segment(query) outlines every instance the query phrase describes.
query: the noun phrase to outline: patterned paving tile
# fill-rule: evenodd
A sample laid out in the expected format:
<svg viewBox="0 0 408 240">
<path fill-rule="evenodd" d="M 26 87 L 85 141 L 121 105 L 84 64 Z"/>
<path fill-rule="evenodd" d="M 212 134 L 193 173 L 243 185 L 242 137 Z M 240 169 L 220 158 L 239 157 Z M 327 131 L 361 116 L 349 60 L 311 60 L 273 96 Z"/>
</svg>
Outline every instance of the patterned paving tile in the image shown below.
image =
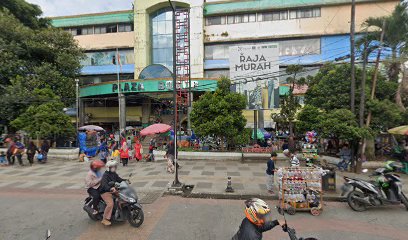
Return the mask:
<svg viewBox="0 0 408 240">
<path fill-rule="evenodd" d="M 199 182 L 194 186 L 197 188 L 201 188 L 208 189 L 212 188 L 213 183 L 207 182 Z"/>
<path fill-rule="evenodd" d="M 190 173 L 190 171 L 179 171 L 179 173 L 178 171 L 179 175 L 189 175 Z"/>
<path fill-rule="evenodd" d="M 133 185 L 132 186 L 136 187 L 137 188 L 141 188 L 145 187 L 145 185 L 149 182 L 135 182 L 131 184 Z"/>
<path fill-rule="evenodd" d="M 203 170 L 204 168 L 204 166 L 194 166 L 193 165 L 192 170 Z"/>
<path fill-rule="evenodd" d="M 227 167 L 215 167 L 215 170 L 227 170 Z"/>
<path fill-rule="evenodd" d="M 264 176 L 265 176 L 265 173 L 261 172 L 253 172 L 253 176 L 259 177 Z"/>
<path fill-rule="evenodd" d="M 169 182 L 167 181 L 155 181 L 152 185 L 152 187 L 165 187 L 167 186 Z"/>
<path fill-rule="evenodd" d="M 242 175 L 238 172 L 227 172 L 227 176 L 240 176 Z"/>
<path fill-rule="evenodd" d="M 201 175 L 214 176 L 214 172 L 207 171 L 203 171 L 201 174 Z"/>
<path fill-rule="evenodd" d="M 248 171 L 251 169 L 248 167 L 238 167 L 239 170 L 244 171 Z"/>
<path fill-rule="evenodd" d="M 152 171 L 154 172 L 150 172 L 146 175 L 153 176 L 161 174 L 160 173 L 160 171 Z"/>
<path fill-rule="evenodd" d="M 237 190 L 243 190 L 244 188 L 243 184 L 239 183 L 232 183 L 232 187 Z"/>
</svg>

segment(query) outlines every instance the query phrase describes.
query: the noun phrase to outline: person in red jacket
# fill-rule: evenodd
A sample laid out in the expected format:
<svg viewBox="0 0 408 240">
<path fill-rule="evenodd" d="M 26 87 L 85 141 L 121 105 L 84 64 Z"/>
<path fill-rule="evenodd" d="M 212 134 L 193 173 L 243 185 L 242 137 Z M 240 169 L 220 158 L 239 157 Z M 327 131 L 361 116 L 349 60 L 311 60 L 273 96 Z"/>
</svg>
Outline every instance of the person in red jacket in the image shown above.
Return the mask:
<svg viewBox="0 0 408 240">
<path fill-rule="evenodd" d="M 124 167 L 128 165 L 129 153 L 129 149 L 126 142 L 123 142 L 121 149 L 119 150 L 120 154 L 121 161 Z"/>
</svg>

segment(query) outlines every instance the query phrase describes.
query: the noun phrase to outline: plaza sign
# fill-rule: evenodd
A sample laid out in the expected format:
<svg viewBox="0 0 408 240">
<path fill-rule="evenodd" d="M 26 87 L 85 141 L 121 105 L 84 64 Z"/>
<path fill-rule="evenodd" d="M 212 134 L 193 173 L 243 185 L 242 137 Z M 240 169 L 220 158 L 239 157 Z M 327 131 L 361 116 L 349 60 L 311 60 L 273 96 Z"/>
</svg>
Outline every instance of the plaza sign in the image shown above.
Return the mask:
<svg viewBox="0 0 408 240">
<path fill-rule="evenodd" d="M 145 81 L 122 81 L 120 84 L 120 89 L 121 93 L 144 93 L 167 92 L 171 92 L 173 89 L 173 85 L 171 80 L 147 80 Z M 119 85 L 115 82 L 116 83 L 109 82 L 95 85 L 85 86 L 80 89 L 80 97 L 98 96 L 101 95 L 117 94 L 119 90 Z M 191 87 L 192 91 L 215 91 L 217 87 L 217 80 L 191 80 Z M 189 85 L 188 82 L 181 82 L 176 85 L 177 89 L 189 89 Z"/>
</svg>

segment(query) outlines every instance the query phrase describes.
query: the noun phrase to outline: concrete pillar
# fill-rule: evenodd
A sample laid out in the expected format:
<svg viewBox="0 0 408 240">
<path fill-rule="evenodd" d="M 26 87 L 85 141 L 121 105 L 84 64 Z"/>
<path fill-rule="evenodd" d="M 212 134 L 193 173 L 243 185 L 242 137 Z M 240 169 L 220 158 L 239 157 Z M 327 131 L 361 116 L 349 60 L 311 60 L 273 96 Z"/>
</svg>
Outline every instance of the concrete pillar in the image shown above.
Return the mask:
<svg viewBox="0 0 408 240">
<path fill-rule="evenodd" d="M 258 126 L 259 130 L 260 128 L 264 128 L 264 110 L 258 110 Z"/>
<path fill-rule="evenodd" d="M 151 99 L 149 98 L 145 98 L 144 100 L 143 98 L 142 113 L 142 124 L 146 124 L 149 123 L 150 118 L 151 114 Z"/>
<path fill-rule="evenodd" d="M 126 126 L 126 96 L 124 94 L 120 94 L 119 99 L 120 110 L 119 115 L 119 125 L 120 131 L 121 131 L 125 130 Z"/>
<path fill-rule="evenodd" d="M 85 100 L 83 98 L 79 98 L 79 108 L 78 112 L 79 122 L 79 127 L 84 126 L 85 124 Z"/>
</svg>

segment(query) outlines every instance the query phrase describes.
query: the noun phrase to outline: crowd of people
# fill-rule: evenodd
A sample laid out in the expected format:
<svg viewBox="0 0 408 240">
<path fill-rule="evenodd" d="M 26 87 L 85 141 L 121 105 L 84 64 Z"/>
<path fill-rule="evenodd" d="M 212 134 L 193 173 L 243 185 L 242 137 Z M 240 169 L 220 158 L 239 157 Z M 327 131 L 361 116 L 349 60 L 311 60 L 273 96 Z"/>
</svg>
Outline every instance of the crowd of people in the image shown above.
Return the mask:
<svg viewBox="0 0 408 240">
<path fill-rule="evenodd" d="M 43 164 L 47 162 L 48 158 L 48 153 L 50 148 L 50 144 L 48 140 L 43 140 L 39 147 L 32 141 L 29 141 L 27 146 L 21 142 L 19 137 L 9 137 L 4 140 L 7 150 L 5 153 L 4 151 L 0 152 L 0 166 L 10 166 L 15 165 L 16 159 L 20 166 L 24 166 L 25 164 L 24 158 L 26 158 L 29 166 L 33 166 L 36 157 L 37 162 Z"/>
</svg>

